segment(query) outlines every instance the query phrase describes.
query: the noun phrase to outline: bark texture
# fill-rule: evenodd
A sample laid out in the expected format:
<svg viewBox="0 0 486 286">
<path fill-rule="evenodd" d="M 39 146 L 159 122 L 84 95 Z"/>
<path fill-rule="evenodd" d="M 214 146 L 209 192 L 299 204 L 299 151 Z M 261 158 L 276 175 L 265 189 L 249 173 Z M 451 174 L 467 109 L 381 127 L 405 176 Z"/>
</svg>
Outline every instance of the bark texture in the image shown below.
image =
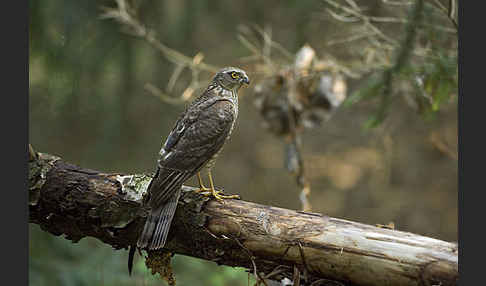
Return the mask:
<svg viewBox="0 0 486 286">
<path fill-rule="evenodd" d="M 165 250 L 148 253 L 147 263 L 153 271 L 162 273 L 164 264 L 168 251 L 212 261 L 224 265 L 245 267 L 260 278 L 279 280 L 285 277 L 299 281 L 301 285 L 456 285 L 458 280 L 458 248 L 457 244 L 400 231 L 372 226 L 331 217 L 321 214 L 301 212 L 238 200 L 227 200 L 221 203 L 195 193 L 191 187 L 183 187 L 183 192 L 171 228 Z M 78 167 L 49 154 L 36 153 L 31 150 L 29 165 L 29 222 L 38 224 L 44 230 L 55 235 L 63 235 L 74 243 L 87 236 L 94 237 L 117 249 L 125 249 L 135 244 L 148 212 L 141 204 L 142 197 L 151 179 L 150 175 L 128 175 L 112 173 L 105 173 Z"/>
</svg>

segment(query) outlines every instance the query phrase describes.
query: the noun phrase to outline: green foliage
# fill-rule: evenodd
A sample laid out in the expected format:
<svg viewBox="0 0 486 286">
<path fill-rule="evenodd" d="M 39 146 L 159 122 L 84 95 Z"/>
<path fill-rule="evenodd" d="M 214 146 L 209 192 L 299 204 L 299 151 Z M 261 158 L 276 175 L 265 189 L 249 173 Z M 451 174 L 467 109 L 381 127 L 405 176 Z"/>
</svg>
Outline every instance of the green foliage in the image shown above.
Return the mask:
<svg viewBox="0 0 486 286">
<path fill-rule="evenodd" d="M 437 14 L 437 8 L 427 3 L 422 7 L 423 1 L 417 1 L 415 7 L 408 12 L 408 21 L 403 39 L 398 39 L 401 45 L 394 48 L 393 53 L 395 57 L 390 66 L 381 71 L 375 71 L 360 88 L 347 99 L 345 106 L 349 106 L 360 101 L 380 97 L 380 102 L 376 112 L 369 117 L 364 124 L 364 129 L 374 128 L 381 124 L 385 118 L 392 101 L 400 93 L 405 96 L 414 97 L 416 111 L 425 118 L 432 118 L 434 114 L 440 110 L 440 105 L 457 95 L 457 35 L 438 31 L 435 25 L 440 26 L 444 20 L 444 14 L 441 19 Z M 422 23 L 424 16 L 427 23 Z M 409 88 L 399 88 L 404 86 Z"/>
<path fill-rule="evenodd" d="M 430 99 L 426 108 L 424 108 L 423 112 L 437 112 L 439 109 L 441 104 L 457 95 L 458 82 L 457 79 L 457 57 L 448 57 L 443 54 L 439 54 L 436 59 L 429 64 L 425 64 L 423 67 L 423 81 L 422 90 Z"/>
<path fill-rule="evenodd" d="M 365 83 L 361 85 L 359 89 L 355 91 L 349 96 L 346 99 L 343 103 L 343 107 L 349 107 L 354 104 L 362 100 L 366 100 L 380 95 L 383 91 L 384 87 L 384 83 L 382 79 L 376 72 L 375 74 L 371 75 L 369 79 Z"/>
<path fill-rule="evenodd" d="M 438 53 L 429 60 L 425 61 L 421 64 L 408 64 L 398 73 L 393 75 L 395 76 L 394 84 L 400 83 L 413 87 L 413 90 L 404 90 L 396 89 L 395 92 L 410 93 L 414 100 L 416 105 L 416 112 L 425 119 L 432 118 L 440 109 L 441 105 L 452 100 L 457 97 L 458 92 L 457 67 L 457 57 L 453 56 L 446 56 L 442 53 Z M 385 82 L 382 74 L 374 73 L 370 78 L 348 97 L 344 103 L 344 107 L 349 107 L 358 102 L 384 96 Z M 363 125 L 364 130 L 379 126 L 385 118 L 381 112 L 384 107 L 380 106 L 378 111 L 370 116 Z"/>
</svg>

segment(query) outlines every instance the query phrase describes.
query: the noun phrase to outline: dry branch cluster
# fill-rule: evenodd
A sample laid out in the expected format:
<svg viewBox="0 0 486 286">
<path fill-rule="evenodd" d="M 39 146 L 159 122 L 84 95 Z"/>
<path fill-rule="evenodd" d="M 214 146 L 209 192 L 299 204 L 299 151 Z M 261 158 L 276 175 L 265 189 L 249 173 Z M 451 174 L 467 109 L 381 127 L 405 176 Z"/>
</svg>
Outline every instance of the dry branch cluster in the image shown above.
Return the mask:
<svg viewBox="0 0 486 286">
<path fill-rule="evenodd" d="M 319 58 L 316 52 L 310 45 L 306 44 L 294 54 L 288 51 L 281 45 L 272 39 L 272 32 L 270 26 L 263 29 L 255 25 L 249 27 L 240 25 L 238 37 L 240 43 L 250 51 L 251 55 L 241 60 L 251 64 L 252 70 L 258 77 L 257 82 L 254 86 L 252 96 L 254 105 L 262 117 L 262 126 L 285 142 L 284 160 L 286 169 L 296 178 L 296 182 L 301 190 L 300 197 L 303 211 L 310 211 L 312 207 L 308 199 L 311 190 L 310 183 L 306 175 L 304 160 L 302 156 L 302 133 L 306 129 L 317 127 L 322 125 L 346 99 L 347 93 L 346 77 L 357 77 L 349 69 L 330 58 Z"/>
<path fill-rule="evenodd" d="M 308 199 L 310 192 L 310 183 L 305 174 L 305 168 L 301 150 L 302 141 L 301 135 L 305 128 L 312 128 L 320 125 L 329 118 L 345 99 L 347 94 L 347 87 L 344 75 L 333 62 L 318 59 L 315 50 L 306 44 L 296 53 L 294 61 L 286 65 L 281 65 L 279 69 L 256 84 L 253 90 L 254 105 L 262 116 L 264 127 L 272 133 L 282 138 L 285 142 L 285 168 L 296 177 L 297 184 L 302 190 L 300 197 L 303 211 L 311 211 L 311 206 Z"/>
<path fill-rule="evenodd" d="M 154 31 L 148 28 L 138 19 L 136 9 L 125 0 L 116 0 L 116 7 L 103 7 L 104 12 L 101 16 L 102 19 L 112 19 L 120 23 L 123 27 L 123 31 L 129 34 L 143 39 L 159 51 L 161 52 L 164 57 L 175 65 L 173 73 L 164 91 L 150 83 L 145 84 L 145 89 L 165 102 L 173 104 L 179 104 L 190 100 L 196 91 L 201 88 L 207 86 L 207 82 L 200 82 L 200 76 L 201 72 L 217 72 L 218 67 L 208 64 L 203 62 L 204 56 L 200 51 L 193 57 L 186 56 L 176 50 L 172 49 L 157 39 Z M 191 72 L 191 80 L 189 84 L 179 96 L 174 96 L 174 87 L 184 69 L 189 69 Z"/>
</svg>

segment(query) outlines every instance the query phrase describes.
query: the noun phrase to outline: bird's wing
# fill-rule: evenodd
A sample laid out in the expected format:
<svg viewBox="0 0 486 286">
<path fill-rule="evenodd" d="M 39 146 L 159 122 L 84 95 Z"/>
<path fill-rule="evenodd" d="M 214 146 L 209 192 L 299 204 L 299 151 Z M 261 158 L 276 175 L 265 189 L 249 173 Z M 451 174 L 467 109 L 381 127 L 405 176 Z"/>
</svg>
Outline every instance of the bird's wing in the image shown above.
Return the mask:
<svg viewBox="0 0 486 286">
<path fill-rule="evenodd" d="M 177 124 L 167 140 L 158 163 L 157 177 L 153 180 L 149 189 L 150 195 L 150 206 L 155 207 L 163 205 L 178 189 L 184 182 L 200 170 L 211 157 L 220 150 L 230 132 L 235 119 L 233 102 L 225 99 L 216 99 L 198 109 L 189 110 L 184 117 L 180 121 L 184 124 Z M 196 118 L 192 120 L 186 120 L 191 116 Z"/>
<path fill-rule="evenodd" d="M 211 85 L 204 93 L 204 94 L 189 105 L 185 112 L 179 117 L 170 133 L 169 134 L 160 152 L 161 158 L 163 158 L 177 143 L 184 133 L 187 127 L 194 123 L 198 119 L 199 115 L 199 111 L 203 110 L 215 103 L 217 99 L 214 89 Z"/>
</svg>

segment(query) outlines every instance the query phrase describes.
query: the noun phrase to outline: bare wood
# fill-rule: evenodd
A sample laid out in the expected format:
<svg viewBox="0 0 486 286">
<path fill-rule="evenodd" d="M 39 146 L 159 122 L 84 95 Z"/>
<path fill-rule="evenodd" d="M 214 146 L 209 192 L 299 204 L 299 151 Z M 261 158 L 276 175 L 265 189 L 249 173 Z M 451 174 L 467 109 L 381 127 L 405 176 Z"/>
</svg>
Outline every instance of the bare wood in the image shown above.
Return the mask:
<svg viewBox="0 0 486 286">
<path fill-rule="evenodd" d="M 458 278 L 458 248 L 456 244 L 405 232 L 372 226 L 330 217 L 321 214 L 307 213 L 257 204 L 240 200 L 226 200 L 223 204 L 197 194 L 185 186 L 171 229 L 166 250 L 176 253 L 200 258 L 224 265 L 245 267 L 253 272 L 256 267 L 258 277 L 278 279 L 300 276 L 302 285 L 456 285 Z M 58 157 L 36 152 L 34 156 L 30 156 L 29 169 L 29 222 L 38 224 L 42 229 L 55 235 L 63 235 L 74 242 L 88 236 L 95 237 L 117 249 L 123 249 L 135 243 L 144 223 L 148 211 L 141 206 L 141 199 L 151 178 L 147 175 L 129 175 L 100 172 L 82 168 L 65 162 Z M 164 254 L 160 252 L 149 253 L 150 265 Z"/>
</svg>

